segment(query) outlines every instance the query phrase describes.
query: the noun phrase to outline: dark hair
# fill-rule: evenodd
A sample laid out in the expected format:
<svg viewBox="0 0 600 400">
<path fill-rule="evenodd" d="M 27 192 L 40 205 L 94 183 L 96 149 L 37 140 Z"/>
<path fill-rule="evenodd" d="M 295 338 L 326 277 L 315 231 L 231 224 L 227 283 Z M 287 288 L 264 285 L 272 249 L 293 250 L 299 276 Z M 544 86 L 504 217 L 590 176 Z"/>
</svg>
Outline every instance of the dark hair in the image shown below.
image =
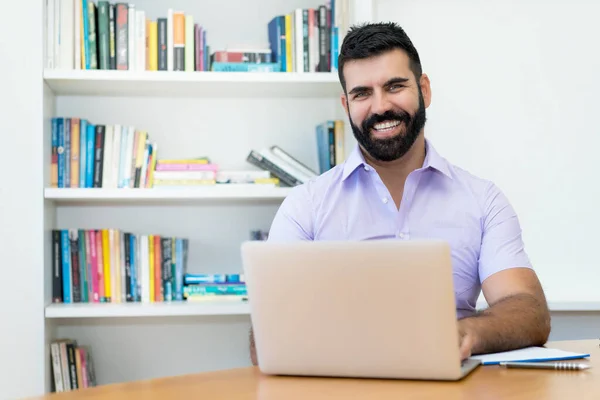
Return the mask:
<svg viewBox="0 0 600 400">
<path fill-rule="evenodd" d="M 410 67 L 418 83 L 422 73 L 421 64 L 418 52 L 413 45 L 411 40 L 402 28 L 395 23 L 391 22 L 381 23 L 367 23 L 351 27 L 345 37 L 343 41 L 338 59 L 338 73 L 341 85 L 346 93 L 346 83 L 343 74 L 343 68 L 345 63 L 350 60 L 363 59 L 379 55 L 391 50 L 398 49 L 404 50 L 408 55 L 410 62 Z"/>
</svg>

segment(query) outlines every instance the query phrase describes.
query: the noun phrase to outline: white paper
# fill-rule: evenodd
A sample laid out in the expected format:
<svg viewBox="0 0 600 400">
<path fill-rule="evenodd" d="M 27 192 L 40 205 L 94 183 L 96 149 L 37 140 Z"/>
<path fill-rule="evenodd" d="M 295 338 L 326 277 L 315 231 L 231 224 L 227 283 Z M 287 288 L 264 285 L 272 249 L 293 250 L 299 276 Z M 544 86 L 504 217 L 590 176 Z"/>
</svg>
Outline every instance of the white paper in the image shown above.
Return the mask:
<svg viewBox="0 0 600 400">
<path fill-rule="evenodd" d="M 472 356 L 471 358 L 481 360 L 484 365 L 495 364 L 506 361 L 555 361 L 573 359 L 578 359 L 586 357 L 590 354 L 570 352 L 557 349 L 538 347 L 529 347 L 511 351 Z"/>
</svg>

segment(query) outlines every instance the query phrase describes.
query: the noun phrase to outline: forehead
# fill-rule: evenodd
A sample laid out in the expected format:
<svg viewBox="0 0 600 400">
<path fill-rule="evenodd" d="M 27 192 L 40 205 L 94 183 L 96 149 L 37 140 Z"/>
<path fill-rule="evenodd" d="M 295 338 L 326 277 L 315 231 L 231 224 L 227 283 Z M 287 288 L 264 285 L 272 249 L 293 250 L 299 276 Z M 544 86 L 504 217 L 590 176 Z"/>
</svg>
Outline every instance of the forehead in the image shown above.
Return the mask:
<svg viewBox="0 0 600 400">
<path fill-rule="evenodd" d="M 380 55 L 364 59 L 352 60 L 345 63 L 343 72 L 347 90 L 349 91 L 356 86 L 378 86 L 382 85 L 388 80 L 393 77 L 401 77 L 413 80 L 414 76 L 410 68 L 410 60 L 407 54 L 403 51 L 399 49 L 395 49 Z"/>
</svg>

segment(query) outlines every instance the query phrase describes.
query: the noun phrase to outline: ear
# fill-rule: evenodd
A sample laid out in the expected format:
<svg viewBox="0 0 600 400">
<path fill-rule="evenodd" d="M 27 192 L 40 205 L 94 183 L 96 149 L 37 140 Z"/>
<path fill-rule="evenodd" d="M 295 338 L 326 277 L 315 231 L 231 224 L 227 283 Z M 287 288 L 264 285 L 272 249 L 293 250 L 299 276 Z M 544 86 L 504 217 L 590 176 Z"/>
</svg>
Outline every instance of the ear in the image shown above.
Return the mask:
<svg viewBox="0 0 600 400">
<path fill-rule="evenodd" d="M 349 111 L 348 106 L 347 97 L 345 93 L 342 93 L 340 97 L 342 105 L 348 115 Z"/>
<path fill-rule="evenodd" d="M 423 73 L 421 76 L 420 81 L 420 85 L 423 97 L 424 103 L 426 108 L 430 106 L 431 102 L 431 89 L 429 77 L 428 78 L 427 74 Z"/>
</svg>

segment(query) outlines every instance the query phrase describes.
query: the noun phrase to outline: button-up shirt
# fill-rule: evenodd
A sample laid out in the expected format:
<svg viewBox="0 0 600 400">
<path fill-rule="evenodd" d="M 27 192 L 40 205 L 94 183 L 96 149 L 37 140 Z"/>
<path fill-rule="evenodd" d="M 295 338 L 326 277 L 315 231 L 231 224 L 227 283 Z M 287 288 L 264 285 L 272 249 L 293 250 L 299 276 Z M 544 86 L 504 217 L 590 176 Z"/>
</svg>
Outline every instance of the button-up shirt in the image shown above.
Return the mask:
<svg viewBox="0 0 600 400">
<path fill-rule="evenodd" d="M 430 142 L 426 140 L 426 155 L 423 166 L 411 172 L 407 177 L 399 210 L 396 206 L 387 188 L 374 168 L 367 164 L 359 148 L 355 147 L 345 162 L 293 189 L 283 202 L 274 219 L 269 234 L 269 241 L 312 240 L 371 240 L 395 238 L 399 240 L 424 239 L 441 239 L 450 243 L 457 317 L 462 318 L 474 314 L 482 282 L 491 275 L 504 269 L 516 267 L 532 268 L 523 244 L 520 224 L 513 208 L 501 190 L 490 181 L 480 178 L 450 163 L 439 155 Z"/>
</svg>

